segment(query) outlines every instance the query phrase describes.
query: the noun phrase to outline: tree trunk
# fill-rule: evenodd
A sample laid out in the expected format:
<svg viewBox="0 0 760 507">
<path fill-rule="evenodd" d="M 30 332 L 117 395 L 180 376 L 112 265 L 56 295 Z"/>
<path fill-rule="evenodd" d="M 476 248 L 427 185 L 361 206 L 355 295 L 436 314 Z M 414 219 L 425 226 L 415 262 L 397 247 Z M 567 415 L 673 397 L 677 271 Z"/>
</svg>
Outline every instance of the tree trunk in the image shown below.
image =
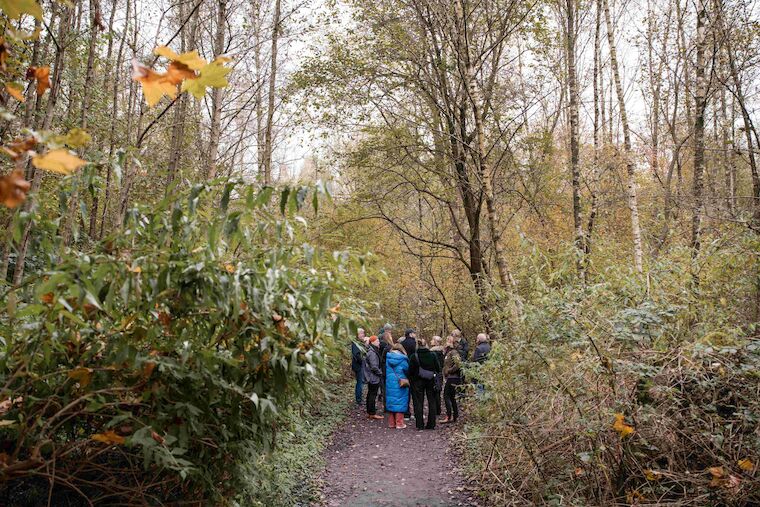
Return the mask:
<svg viewBox="0 0 760 507">
<path fill-rule="evenodd" d="M 693 198 L 691 241 L 692 259 L 697 259 L 701 246 L 702 224 L 704 210 L 704 183 L 705 161 L 705 117 L 707 97 L 706 59 L 705 55 L 707 38 L 706 37 L 706 28 L 707 14 L 705 0 L 697 0 L 696 54 L 695 77 L 695 89 L 694 155 Z M 698 275 L 693 271 L 696 283 Z"/>
<path fill-rule="evenodd" d="M 273 18 L 271 53 L 271 62 L 268 91 L 268 104 L 264 138 L 263 168 L 262 183 L 269 186 L 272 182 L 273 123 L 275 103 L 275 90 L 277 70 L 277 59 L 278 45 L 281 28 L 281 0 L 275 0 L 275 6 Z"/>
<path fill-rule="evenodd" d="M 568 81 L 570 138 L 570 170 L 572 186 L 572 202 L 574 233 L 574 242 L 576 250 L 578 272 L 581 278 L 585 278 L 583 271 L 585 263 L 583 259 L 584 243 L 584 234 L 581 219 L 579 151 L 579 117 L 578 94 L 576 63 L 576 0 L 566 0 L 566 21 L 565 46 L 567 63 Z"/>
<path fill-rule="evenodd" d="M 116 136 L 116 128 L 118 120 L 118 104 L 120 85 L 120 77 L 121 67 L 123 63 L 124 50 L 128 34 L 128 23 L 130 18 L 132 1 L 126 0 L 125 19 L 122 36 L 118 48 L 115 72 L 112 91 L 111 118 L 109 137 L 109 163 L 106 170 L 106 179 L 100 227 L 98 234 L 99 239 L 103 237 L 104 233 L 105 224 L 109 221 L 107 215 L 111 188 L 112 172 L 112 165 L 110 162 L 115 150 Z"/>
<path fill-rule="evenodd" d="M 217 175 L 217 161 L 221 130 L 221 117 L 223 90 L 220 88 L 213 88 L 212 94 L 211 117 L 207 170 L 207 179 L 214 179 Z M 227 18 L 227 0 L 218 0 L 217 23 L 214 44 L 215 57 L 219 57 L 224 52 L 225 46 L 225 37 Z"/>
<path fill-rule="evenodd" d="M 44 119 L 42 125 L 42 130 L 49 130 L 54 114 L 62 79 L 64 63 L 64 54 L 67 43 L 67 36 L 73 16 L 72 8 L 63 5 L 57 36 L 57 43 L 51 87 L 48 97 Z M 30 220 L 25 226 L 19 248 L 13 279 L 14 285 L 18 285 L 23 278 L 26 258 L 28 252 L 32 221 Z M 30 193 L 34 194 L 41 187 L 43 170 L 34 170 L 32 180 Z"/>
<path fill-rule="evenodd" d="M 593 229 L 598 211 L 598 200 L 597 195 L 601 174 L 599 153 L 600 147 L 600 127 L 604 125 L 600 109 L 604 102 L 603 98 L 600 94 L 602 75 L 602 70 L 600 66 L 601 24 L 601 9 L 600 0 L 595 1 L 595 23 L 593 69 L 593 98 L 594 106 L 593 129 L 593 175 L 591 187 L 590 210 L 587 225 L 587 230 L 584 238 L 583 249 L 584 253 L 583 260 L 583 276 L 584 282 L 588 282 L 588 274 L 589 258 L 591 251 Z"/>
<path fill-rule="evenodd" d="M 499 280 L 501 287 L 508 290 L 513 284 L 508 268 L 498 228 L 498 222 L 492 178 L 492 169 L 488 163 L 485 136 L 482 114 L 482 107 L 483 102 L 476 78 L 474 63 L 471 58 L 467 22 L 463 7 L 462 0 L 457 0 L 456 6 L 461 23 L 462 35 L 459 48 L 465 73 L 466 84 L 469 96 L 470 107 L 473 115 L 477 145 L 477 149 L 474 155 L 479 175 L 481 179 L 486 203 L 488 224 L 495 255 Z"/>
<path fill-rule="evenodd" d="M 630 210 L 633 245 L 634 265 L 637 272 L 643 273 L 643 259 L 642 238 L 638 207 L 637 187 L 635 177 L 635 166 L 632 153 L 631 136 L 626 111 L 625 100 L 619 70 L 613 30 L 611 20 L 608 0 L 603 0 L 604 12 L 610 55 L 610 60 L 618 104 L 623 132 L 627 175 L 627 191 L 628 205 Z"/>
</svg>

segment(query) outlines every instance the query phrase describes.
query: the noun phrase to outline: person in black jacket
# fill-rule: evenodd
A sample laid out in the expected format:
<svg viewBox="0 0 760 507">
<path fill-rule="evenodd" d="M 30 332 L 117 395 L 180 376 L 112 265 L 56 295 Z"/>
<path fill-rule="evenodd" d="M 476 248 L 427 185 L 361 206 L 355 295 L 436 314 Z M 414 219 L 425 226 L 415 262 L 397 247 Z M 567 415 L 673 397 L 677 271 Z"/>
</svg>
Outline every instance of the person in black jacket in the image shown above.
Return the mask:
<svg viewBox="0 0 760 507">
<path fill-rule="evenodd" d="M 441 373 L 442 367 L 435 353 L 431 352 L 423 338 L 417 338 L 417 351 L 410 357 L 409 378 L 411 379 L 412 393 L 414 400 L 415 423 L 418 430 L 435 428 L 437 415 L 436 410 L 435 382 L 434 376 Z M 423 416 L 425 399 L 427 399 L 428 408 L 427 415 L 427 424 L 425 424 Z"/>
<path fill-rule="evenodd" d="M 394 344 L 392 335 L 390 331 L 385 331 L 383 335 L 378 336 L 380 343 L 380 356 L 381 380 L 379 397 L 383 400 L 383 412 L 385 412 L 386 395 L 385 388 L 386 355 L 392 348 Z"/>
<path fill-rule="evenodd" d="M 357 406 L 361 406 L 363 399 L 363 387 L 364 383 L 363 372 L 363 365 L 364 357 L 366 353 L 366 349 L 368 342 L 364 329 L 359 328 L 357 332 L 357 340 L 352 342 L 351 346 L 352 358 L 352 371 L 354 372 L 356 381 L 355 390 L 355 402 Z"/>
<path fill-rule="evenodd" d="M 466 362 L 468 360 L 469 352 L 469 345 L 459 329 L 454 329 L 451 334 L 457 344 L 457 348 L 460 354 L 461 359 Z"/>
<path fill-rule="evenodd" d="M 379 339 L 374 335 L 369 338 L 369 346 L 363 364 L 364 381 L 368 384 L 368 390 L 366 407 L 368 419 L 384 419 L 384 417 L 376 413 L 376 403 L 381 380 L 379 348 Z"/>
<path fill-rule="evenodd" d="M 443 365 L 445 356 L 444 349 L 441 337 L 436 335 L 431 340 L 430 347 L 430 351 L 435 354 L 439 365 Z M 435 386 L 436 408 L 436 412 L 438 416 L 442 415 L 441 396 L 443 389 L 443 378 L 440 378 L 438 383 Z"/>
<path fill-rule="evenodd" d="M 491 348 L 489 341 L 488 335 L 484 333 L 480 333 L 477 337 L 477 344 L 473 356 L 473 361 L 477 363 L 483 363 L 487 358 L 490 352 Z"/>
<path fill-rule="evenodd" d="M 408 328 L 405 332 L 404 338 L 402 338 L 399 342 L 406 351 L 407 357 L 411 357 L 417 349 L 416 333 L 413 328 Z M 409 419 L 411 416 L 411 410 L 407 409 L 406 413 L 404 414 L 404 418 Z M 413 395 L 413 380 L 411 377 L 409 378 L 411 391 Z M 409 398 L 409 403 L 410 407 L 414 402 L 412 394 Z"/>
</svg>

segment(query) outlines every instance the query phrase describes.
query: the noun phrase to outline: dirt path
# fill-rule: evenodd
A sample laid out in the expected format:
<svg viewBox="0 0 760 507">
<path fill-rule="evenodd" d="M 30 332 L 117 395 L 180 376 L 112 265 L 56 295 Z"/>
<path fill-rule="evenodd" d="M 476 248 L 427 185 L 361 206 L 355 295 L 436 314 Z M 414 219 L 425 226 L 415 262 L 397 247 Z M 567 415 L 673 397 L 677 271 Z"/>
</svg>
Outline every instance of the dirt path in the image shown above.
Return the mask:
<svg viewBox="0 0 760 507">
<path fill-rule="evenodd" d="M 325 451 L 326 468 L 321 478 L 323 501 L 322 505 L 329 507 L 434 507 L 477 506 L 465 493 L 464 482 L 456 467 L 456 459 L 451 450 L 449 442 L 457 428 L 439 424 L 435 430 L 416 431 L 413 422 L 404 430 L 389 429 L 386 420 L 368 420 L 363 412 L 353 409 L 341 427 L 336 430 L 332 443 Z"/>
</svg>

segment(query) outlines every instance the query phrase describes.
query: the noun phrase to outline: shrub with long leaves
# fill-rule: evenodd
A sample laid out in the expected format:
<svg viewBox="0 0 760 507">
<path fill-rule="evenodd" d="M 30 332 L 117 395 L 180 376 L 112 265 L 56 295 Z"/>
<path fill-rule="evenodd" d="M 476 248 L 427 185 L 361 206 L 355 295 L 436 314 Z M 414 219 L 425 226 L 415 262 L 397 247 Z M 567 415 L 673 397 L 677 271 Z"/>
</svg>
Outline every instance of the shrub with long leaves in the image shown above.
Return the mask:
<svg viewBox="0 0 760 507">
<path fill-rule="evenodd" d="M 294 188 L 275 193 L 272 188 L 259 189 L 232 182 L 220 187 L 200 185 L 151 207 L 130 209 L 123 228 L 87 253 L 69 249 L 47 268 L 31 274 L 21 285 L 7 290 L 0 328 L 0 441 L 1 503 L 22 502 L 17 496 L 33 494 L 35 481 L 44 486 L 40 494 L 44 502 L 55 487 L 57 497 L 88 498 L 86 503 L 161 502 L 193 498 L 199 503 L 217 502 L 235 488 L 235 462 L 253 445 L 264 450 L 272 446 L 279 410 L 301 392 L 305 381 L 321 371 L 324 353 L 341 331 L 353 325 L 333 301 L 350 258 L 343 255 L 324 256 L 299 240 L 305 221 L 296 214 L 309 196 L 316 207 L 319 189 Z"/>
</svg>

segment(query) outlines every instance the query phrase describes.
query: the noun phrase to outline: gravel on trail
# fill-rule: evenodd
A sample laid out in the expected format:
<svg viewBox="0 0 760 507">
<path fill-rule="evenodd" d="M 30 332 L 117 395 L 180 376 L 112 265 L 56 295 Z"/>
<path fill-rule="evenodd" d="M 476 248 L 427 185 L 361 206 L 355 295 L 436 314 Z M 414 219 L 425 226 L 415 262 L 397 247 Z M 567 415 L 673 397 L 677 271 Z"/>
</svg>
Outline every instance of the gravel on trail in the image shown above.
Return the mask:
<svg viewBox="0 0 760 507">
<path fill-rule="evenodd" d="M 476 507 L 477 505 L 468 494 L 468 488 L 457 467 L 457 458 L 449 442 L 461 429 L 454 425 L 438 424 L 435 430 L 416 431 L 413 418 L 403 430 L 388 428 L 388 420 L 369 420 L 363 411 L 354 408 L 342 425 L 333 434 L 332 443 L 326 448 L 324 456 L 326 467 L 320 479 L 322 492 L 320 507 Z"/>
</svg>

